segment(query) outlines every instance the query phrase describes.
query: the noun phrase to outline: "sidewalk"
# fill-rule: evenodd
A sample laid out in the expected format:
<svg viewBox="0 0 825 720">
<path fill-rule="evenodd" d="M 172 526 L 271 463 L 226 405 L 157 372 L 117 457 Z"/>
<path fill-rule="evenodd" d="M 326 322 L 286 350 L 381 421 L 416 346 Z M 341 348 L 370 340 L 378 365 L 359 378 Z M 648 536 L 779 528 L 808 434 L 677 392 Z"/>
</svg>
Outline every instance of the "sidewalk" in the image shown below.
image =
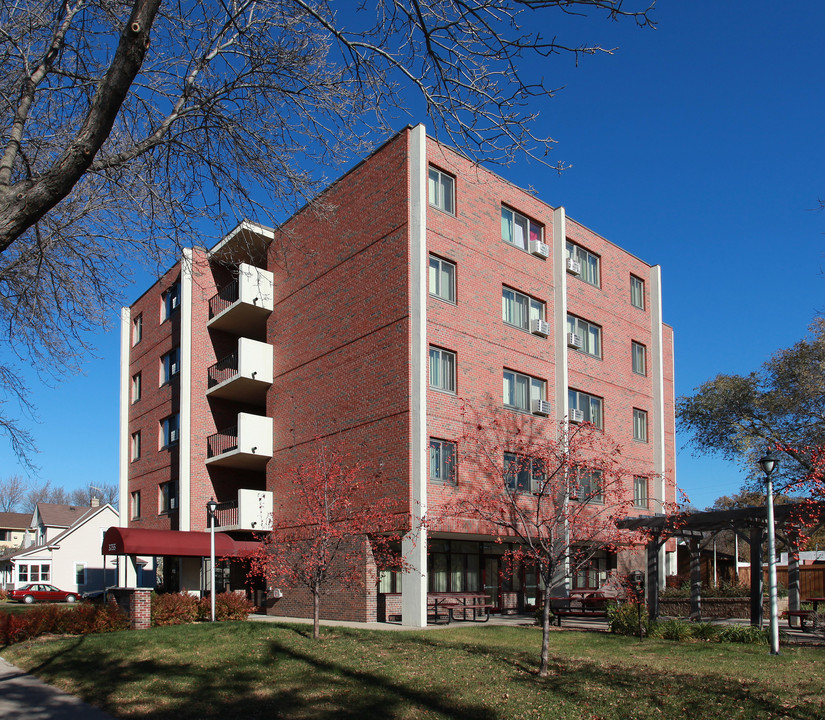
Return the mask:
<svg viewBox="0 0 825 720">
<path fill-rule="evenodd" d="M 37 678 L 23 671 L 0 658 L 0 718 L 7 720 L 112 720 L 112 716 L 87 704 L 75 697 L 46 684 Z"/>
</svg>

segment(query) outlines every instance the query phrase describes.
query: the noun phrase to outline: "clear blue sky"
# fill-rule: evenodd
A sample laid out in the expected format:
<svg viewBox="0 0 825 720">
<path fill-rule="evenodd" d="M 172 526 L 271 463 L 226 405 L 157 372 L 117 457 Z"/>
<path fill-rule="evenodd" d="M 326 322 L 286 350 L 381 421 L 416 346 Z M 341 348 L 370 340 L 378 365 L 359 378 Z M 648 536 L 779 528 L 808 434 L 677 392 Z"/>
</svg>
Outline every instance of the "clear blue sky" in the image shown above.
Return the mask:
<svg viewBox="0 0 825 720">
<path fill-rule="evenodd" d="M 676 332 L 676 395 L 689 394 L 695 386 L 719 373 L 745 373 L 758 367 L 772 352 L 801 338 L 816 311 L 823 308 L 822 254 L 825 213 L 816 210 L 819 198 L 825 199 L 825 101 L 821 85 L 825 59 L 822 49 L 825 1 L 807 0 L 786 4 L 756 0 L 659 0 L 654 31 L 593 19 L 572 19 L 566 25 L 573 38 L 618 49 L 613 56 L 584 57 L 577 68 L 571 58 L 556 57 L 547 68 L 548 85 L 565 88 L 542 106 L 542 130 L 559 141 L 553 157 L 573 166 L 561 175 L 527 162 L 497 171 L 520 186 L 533 186 L 544 202 L 565 206 L 569 215 L 648 262 L 663 267 L 664 317 Z M 84 376 L 69 379 L 50 389 L 36 384 L 32 398 L 39 409 L 39 424 L 31 424 L 39 445 L 40 478 L 71 487 L 117 481 L 118 385 L 118 330 L 97 337 L 98 357 L 87 361 Z M 678 483 L 698 508 L 738 489 L 743 479 L 737 466 L 680 450 L 677 465 Z M 21 472 L 7 446 L 0 447 L 0 476 Z M 136 286 L 127 299 L 132 302 L 144 288 Z"/>
</svg>

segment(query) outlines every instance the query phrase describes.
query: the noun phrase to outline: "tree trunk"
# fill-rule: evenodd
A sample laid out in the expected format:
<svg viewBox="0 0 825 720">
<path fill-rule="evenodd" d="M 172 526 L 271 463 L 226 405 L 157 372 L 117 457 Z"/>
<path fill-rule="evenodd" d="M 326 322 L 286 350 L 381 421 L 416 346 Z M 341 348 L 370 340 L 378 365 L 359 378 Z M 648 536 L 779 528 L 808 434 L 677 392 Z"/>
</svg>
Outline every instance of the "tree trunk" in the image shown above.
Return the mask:
<svg viewBox="0 0 825 720">
<path fill-rule="evenodd" d="M 544 602 L 542 616 L 542 642 L 540 666 L 538 673 L 540 677 L 546 677 L 548 673 L 549 657 L 549 632 L 551 596 L 552 589 L 549 582 L 545 582 L 544 593 Z"/>
<path fill-rule="evenodd" d="M 320 636 L 320 618 L 319 614 L 320 606 L 320 595 L 319 591 L 316 587 L 313 591 L 313 637 L 318 640 Z"/>
</svg>

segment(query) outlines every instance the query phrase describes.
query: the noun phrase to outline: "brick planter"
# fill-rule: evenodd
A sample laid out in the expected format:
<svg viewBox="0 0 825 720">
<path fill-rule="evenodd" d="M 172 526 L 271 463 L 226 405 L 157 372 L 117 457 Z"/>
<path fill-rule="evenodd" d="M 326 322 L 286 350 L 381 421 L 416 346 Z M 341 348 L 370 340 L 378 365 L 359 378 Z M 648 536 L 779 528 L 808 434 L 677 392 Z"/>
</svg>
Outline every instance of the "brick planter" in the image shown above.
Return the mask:
<svg viewBox="0 0 825 720">
<path fill-rule="evenodd" d="M 703 619 L 709 619 L 750 618 L 750 598 L 746 597 L 722 598 L 712 598 L 701 597 L 701 615 Z M 659 600 L 659 607 L 660 615 L 679 617 L 690 617 L 690 600 L 686 598 L 667 598 Z M 788 598 L 778 598 L 778 608 L 780 613 L 787 609 Z M 770 611 L 770 604 L 769 599 L 763 598 L 763 612 L 767 618 Z"/>
</svg>

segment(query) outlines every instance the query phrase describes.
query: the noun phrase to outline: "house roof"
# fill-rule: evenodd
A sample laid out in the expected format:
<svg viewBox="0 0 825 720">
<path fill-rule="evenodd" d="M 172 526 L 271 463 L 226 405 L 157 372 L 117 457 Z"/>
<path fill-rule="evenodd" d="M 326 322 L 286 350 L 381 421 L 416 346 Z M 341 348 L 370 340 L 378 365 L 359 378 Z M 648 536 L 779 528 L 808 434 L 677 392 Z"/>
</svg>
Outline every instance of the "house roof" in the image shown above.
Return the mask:
<svg viewBox="0 0 825 720">
<path fill-rule="evenodd" d="M 88 514 L 97 511 L 97 507 L 38 502 L 36 506 L 35 516 L 39 514 L 42 523 L 47 526 L 52 527 L 64 527 L 68 528 L 76 523 L 82 518 Z"/>
<path fill-rule="evenodd" d="M 18 530 L 25 530 L 30 526 L 31 518 L 31 513 L 0 512 L 0 528 Z"/>
<path fill-rule="evenodd" d="M 210 532 L 194 532 L 132 528 L 110 527 L 104 535 L 102 551 L 103 555 L 139 555 L 189 557 L 210 557 Z M 238 541 L 223 533 L 215 533 L 215 553 L 217 557 L 237 557 L 253 554 L 260 546 L 260 542 Z"/>
</svg>

